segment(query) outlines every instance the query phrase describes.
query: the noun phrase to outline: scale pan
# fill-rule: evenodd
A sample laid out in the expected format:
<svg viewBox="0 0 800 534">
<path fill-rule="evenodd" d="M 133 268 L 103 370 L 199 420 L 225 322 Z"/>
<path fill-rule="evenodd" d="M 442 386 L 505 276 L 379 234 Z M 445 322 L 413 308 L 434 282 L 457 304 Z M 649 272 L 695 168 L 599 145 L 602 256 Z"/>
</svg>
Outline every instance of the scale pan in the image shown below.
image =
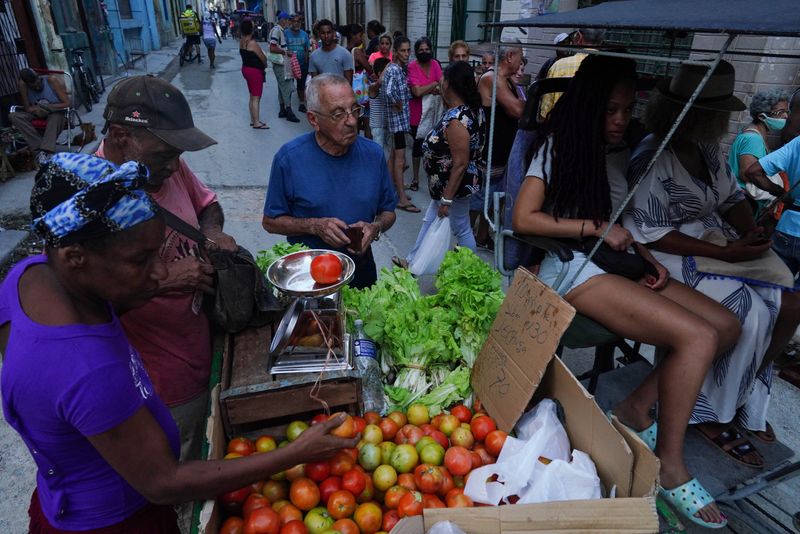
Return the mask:
<svg viewBox="0 0 800 534">
<path fill-rule="evenodd" d="M 352 259 L 346 255 L 335 251 L 320 249 L 314 249 L 292 253 L 282 257 L 276 261 L 268 268 L 267 275 L 268 281 L 280 291 L 290 296 L 299 297 L 318 297 L 330 295 L 336 292 L 354 277 L 355 265 Z M 311 276 L 310 270 L 312 259 L 323 254 L 332 254 L 338 257 L 342 263 L 342 275 L 337 283 L 326 285 L 318 284 Z"/>
</svg>

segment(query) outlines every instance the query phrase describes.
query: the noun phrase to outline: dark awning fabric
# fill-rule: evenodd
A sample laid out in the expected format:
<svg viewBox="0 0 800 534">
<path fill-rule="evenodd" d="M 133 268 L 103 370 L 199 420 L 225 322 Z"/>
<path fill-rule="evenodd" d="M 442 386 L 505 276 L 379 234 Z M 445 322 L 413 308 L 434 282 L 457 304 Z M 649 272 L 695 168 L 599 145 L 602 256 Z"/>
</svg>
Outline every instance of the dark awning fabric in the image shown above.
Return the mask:
<svg viewBox="0 0 800 534">
<path fill-rule="evenodd" d="M 764 0 L 757 2 L 750 0 L 612 0 L 592 7 L 510 21 L 503 21 L 481 25 L 491 27 L 607 28 L 637 30 L 663 30 L 800 37 L 800 0 Z"/>
</svg>

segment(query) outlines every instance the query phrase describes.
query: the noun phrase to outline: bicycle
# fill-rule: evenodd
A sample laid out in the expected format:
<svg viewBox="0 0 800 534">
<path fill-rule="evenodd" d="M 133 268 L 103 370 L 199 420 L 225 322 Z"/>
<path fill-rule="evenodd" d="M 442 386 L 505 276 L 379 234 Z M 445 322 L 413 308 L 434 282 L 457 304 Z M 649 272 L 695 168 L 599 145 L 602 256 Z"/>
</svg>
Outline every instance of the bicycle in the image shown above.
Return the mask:
<svg viewBox="0 0 800 534">
<path fill-rule="evenodd" d="M 70 51 L 73 57 L 73 61 L 71 65 L 71 69 L 75 82 L 75 89 L 79 96 L 80 101 L 88 113 L 92 110 L 93 104 L 100 103 L 100 96 L 105 90 L 105 84 L 102 76 L 96 76 L 91 69 L 84 62 L 83 55 L 88 48 L 84 47 L 71 49 Z"/>
<path fill-rule="evenodd" d="M 187 44 L 186 39 L 179 50 L 179 65 L 182 66 L 186 63 L 193 63 L 196 59 L 199 63 L 201 59 L 201 54 L 195 52 L 195 44 Z"/>
</svg>

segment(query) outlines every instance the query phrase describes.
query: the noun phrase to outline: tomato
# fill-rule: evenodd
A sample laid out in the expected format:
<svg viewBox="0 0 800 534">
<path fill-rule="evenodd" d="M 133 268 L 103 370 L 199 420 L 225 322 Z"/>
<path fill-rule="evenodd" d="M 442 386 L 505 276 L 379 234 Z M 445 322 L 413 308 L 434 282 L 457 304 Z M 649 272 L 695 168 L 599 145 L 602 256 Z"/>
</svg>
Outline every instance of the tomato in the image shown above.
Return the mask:
<svg viewBox="0 0 800 534">
<path fill-rule="evenodd" d="M 308 530 L 309 534 L 320 534 L 325 531 L 330 529 L 334 522 L 334 520 L 325 508 L 321 507 L 316 507 L 307 512 L 304 523 Z"/>
<path fill-rule="evenodd" d="M 359 528 L 355 522 L 351 519 L 347 518 L 343 518 L 338 520 L 334 522 L 331 528 L 332 530 L 340 533 L 341 534 L 360 534 Z"/>
<path fill-rule="evenodd" d="M 356 508 L 356 501 L 354 496 L 349 490 L 340 490 L 333 493 L 330 497 L 327 503 L 327 509 L 333 519 L 340 519 L 352 516 Z"/>
<path fill-rule="evenodd" d="M 439 429 L 440 424 L 443 416 L 445 415 L 444 413 L 440 413 L 432 418 L 430 424 L 435 427 L 433 428 Z"/>
<path fill-rule="evenodd" d="M 414 446 L 419 454 L 425 446 L 437 442 L 433 438 L 428 435 L 424 435 Z"/>
<path fill-rule="evenodd" d="M 472 411 L 467 407 L 463 405 L 458 405 L 451 408 L 450 413 L 456 417 L 462 422 L 469 423 L 472 418 Z"/>
<path fill-rule="evenodd" d="M 354 495 L 360 495 L 364 490 L 366 486 L 366 478 L 363 473 L 355 469 L 351 469 L 343 474 L 342 479 L 342 488 L 349 491 Z"/>
<path fill-rule="evenodd" d="M 341 261 L 336 255 L 327 253 L 315 257 L 311 262 L 310 269 L 311 277 L 319 284 L 329 285 L 338 282 L 342 273 L 342 265 Z"/>
<path fill-rule="evenodd" d="M 357 416 L 353 416 L 354 427 L 355 433 L 356 434 L 363 432 L 367 424 L 366 420 L 364 418 Z"/>
<path fill-rule="evenodd" d="M 413 404 L 408 408 L 407 413 L 408 422 L 416 426 L 419 426 L 423 424 L 429 423 L 430 419 L 428 409 L 425 405 L 421 404 Z"/>
<path fill-rule="evenodd" d="M 266 483 L 262 480 L 263 481 L 258 481 L 253 483 L 250 485 L 251 491 L 251 493 L 262 493 L 263 488 L 265 484 Z"/>
<path fill-rule="evenodd" d="M 251 493 L 245 501 L 242 507 L 242 514 L 245 519 L 249 516 L 252 511 L 259 508 L 271 507 L 270 501 L 262 495 L 257 493 Z"/>
<path fill-rule="evenodd" d="M 455 429 L 454 429 L 450 436 L 450 442 L 452 445 L 459 446 L 463 447 L 467 449 L 471 449 L 475 442 L 475 440 L 471 431 L 469 428 L 460 427 Z"/>
<path fill-rule="evenodd" d="M 471 462 L 472 467 L 470 468 L 473 470 L 483 465 L 482 458 L 482 457 L 478 452 L 474 451 L 468 451 L 470 452 Z"/>
<path fill-rule="evenodd" d="M 394 411 L 389 413 L 387 417 L 393 420 L 398 426 L 400 428 L 408 423 L 406 415 L 399 411 Z"/>
<path fill-rule="evenodd" d="M 338 437 L 347 438 L 351 438 L 355 437 L 356 433 L 355 428 L 355 423 L 352 416 L 345 414 L 345 418 L 342 424 L 333 429 L 330 433 Z M 336 418 L 339 414 L 344 412 L 340 412 L 332 415 L 331 418 Z"/>
<path fill-rule="evenodd" d="M 344 451 L 338 451 L 329 461 L 331 475 L 337 476 L 341 476 L 346 472 L 352 469 L 355 464 L 354 458 L 348 453 Z"/>
<path fill-rule="evenodd" d="M 507 433 L 501 430 L 493 430 L 486 435 L 485 442 L 486 450 L 493 456 L 498 457 L 507 438 Z"/>
<path fill-rule="evenodd" d="M 431 494 L 423 494 L 423 508 L 446 508 L 445 504 L 438 496 Z"/>
<path fill-rule="evenodd" d="M 395 436 L 395 442 L 398 444 L 407 444 L 415 445 L 424 435 L 421 429 L 414 425 L 408 424 L 403 426 L 399 432 Z"/>
<path fill-rule="evenodd" d="M 398 473 L 410 473 L 418 463 L 418 454 L 414 446 L 409 444 L 404 444 L 402 445 L 398 445 L 392 454 L 390 461 L 390 463 Z"/>
<path fill-rule="evenodd" d="M 412 491 L 417 489 L 413 474 L 411 473 L 405 473 L 399 475 L 397 480 L 397 484 L 404 487 L 409 490 Z"/>
<path fill-rule="evenodd" d="M 482 465 L 488 465 L 492 464 L 496 462 L 496 458 L 489 453 L 486 448 L 485 444 L 477 443 L 473 447 L 473 451 L 478 453 L 480 456 L 482 461 Z"/>
<path fill-rule="evenodd" d="M 302 522 L 303 514 L 301 510 L 292 504 L 288 502 L 278 510 L 276 510 L 279 516 L 280 521 L 282 525 L 284 525 L 292 521 L 298 520 Z"/>
<path fill-rule="evenodd" d="M 227 453 L 224 457 L 225 460 L 236 459 L 234 458 L 239 458 L 243 457 L 243 455 L 236 453 Z"/>
<path fill-rule="evenodd" d="M 326 461 L 322 461 L 318 462 L 314 462 L 305 464 L 305 475 L 309 478 L 317 482 L 321 482 L 330 476 L 330 464 Z"/>
<path fill-rule="evenodd" d="M 362 437 L 365 442 L 371 443 L 376 445 L 381 443 L 384 439 L 383 433 L 381 429 L 378 425 L 370 424 L 365 426 L 362 430 Z"/>
<path fill-rule="evenodd" d="M 388 491 L 397 481 L 397 474 L 395 469 L 390 465 L 380 465 L 373 473 L 372 480 L 376 488 L 381 491 Z"/>
<path fill-rule="evenodd" d="M 480 441 L 484 441 L 488 434 L 496 429 L 496 425 L 493 419 L 487 415 L 472 419 L 471 425 L 472 433 L 476 440 Z"/>
<path fill-rule="evenodd" d="M 418 490 L 424 493 L 436 493 L 441 487 L 443 480 L 443 476 L 441 470 L 436 466 L 421 464 L 414 471 L 414 479 Z"/>
<path fill-rule="evenodd" d="M 346 448 L 341 450 L 350 455 L 350 456 L 355 463 L 358 459 L 359 450 L 356 448 Z"/>
<path fill-rule="evenodd" d="M 381 530 L 383 514 L 379 506 L 374 503 L 363 503 L 358 506 L 353 517 L 354 521 L 358 526 L 362 534 L 373 534 Z"/>
<path fill-rule="evenodd" d="M 444 414 L 441 419 L 437 430 L 442 432 L 445 436 L 449 437 L 454 430 L 460 426 L 461 422 L 457 417 L 451 414 Z"/>
<path fill-rule="evenodd" d="M 442 431 L 436 430 L 430 434 L 430 437 L 434 439 L 440 445 L 446 450 L 450 445 L 448 438 Z"/>
<path fill-rule="evenodd" d="M 385 512 L 383 516 L 382 527 L 382 531 L 389 533 L 399 521 L 399 514 L 397 510 L 392 509 Z"/>
<path fill-rule="evenodd" d="M 291 421 L 287 427 L 286 432 L 287 441 L 291 442 L 297 439 L 305 430 L 309 428 L 309 425 L 303 421 Z"/>
<path fill-rule="evenodd" d="M 242 534 L 243 532 L 244 522 L 242 518 L 238 517 L 229 517 L 222 525 L 219 530 L 219 534 Z"/>
<path fill-rule="evenodd" d="M 230 515 L 240 515 L 241 508 L 247 498 L 251 493 L 251 489 L 249 485 L 240 489 L 225 493 L 219 497 L 222 506 Z"/>
<path fill-rule="evenodd" d="M 455 483 L 453 477 L 445 467 L 440 466 L 439 468 L 442 473 L 442 484 L 440 488 L 437 493 L 438 496 L 444 498 L 449 491 L 455 487 Z"/>
<path fill-rule="evenodd" d="M 378 424 L 382 419 L 379 413 L 373 411 L 365 412 L 363 417 L 367 424 Z"/>
<path fill-rule="evenodd" d="M 318 487 L 312 480 L 305 478 L 300 478 L 292 482 L 290 489 L 290 501 L 301 510 L 308 511 L 317 506 L 320 501 L 320 492 Z"/>
<path fill-rule="evenodd" d="M 299 478 L 305 477 L 305 464 L 299 464 L 285 471 L 285 476 L 287 481 L 291 482 Z"/>
<path fill-rule="evenodd" d="M 310 426 L 324 422 L 328 420 L 328 416 L 327 415 L 323 413 L 324 414 L 318 414 L 313 417 L 312 418 L 310 422 Z"/>
<path fill-rule="evenodd" d="M 271 503 L 275 503 L 277 501 L 285 499 L 288 497 L 288 491 L 286 483 L 270 480 L 265 483 L 261 492 L 264 496 L 268 498 Z"/>
<path fill-rule="evenodd" d="M 445 465 L 452 475 L 465 475 L 472 469 L 472 457 L 469 451 L 461 447 L 456 446 L 447 450 L 445 454 Z"/>
<path fill-rule="evenodd" d="M 446 503 L 448 508 L 469 507 L 473 507 L 474 505 L 473 501 L 467 496 L 463 492 L 463 488 L 454 488 L 448 492 L 445 498 Z"/>
<path fill-rule="evenodd" d="M 381 456 L 381 464 L 390 464 L 391 456 L 397 446 L 395 443 L 389 441 L 385 441 L 380 444 Z"/>
<path fill-rule="evenodd" d="M 366 443 L 359 452 L 359 465 L 368 471 L 374 471 L 381 463 L 382 455 L 380 446 L 370 443 Z"/>
<path fill-rule="evenodd" d="M 256 451 L 255 444 L 249 439 L 245 437 L 234 437 L 228 444 L 227 449 L 227 453 L 236 453 L 246 457 Z"/>
<path fill-rule="evenodd" d="M 395 485 L 386 490 L 384 497 L 384 504 L 387 508 L 391 509 L 395 509 L 399 507 L 400 499 L 410 491 L 406 488 L 399 485 Z"/>
<path fill-rule="evenodd" d="M 423 508 L 423 498 L 421 493 L 417 491 L 411 491 L 402 497 L 398 509 L 398 513 L 401 518 L 410 516 L 421 515 Z"/>
<path fill-rule="evenodd" d="M 434 442 L 424 447 L 420 453 L 420 460 L 424 463 L 434 465 L 441 465 L 443 461 L 445 453 L 445 449 L 438 443 Z"/>
<path fill-rule="evenodd" d="M 364 478 L 365 482 L 365 488 L 362 493 L 356 496 L 356 502 L 361 503 L 369 502 L 373 500 L 375 491 L 373 482 L 371 477 L 365 474 Z"/>
<path fill-rule="evenodd" d="M 278 534 L 280 530 L 280 521 L 277 513 L 269 507 L 264 507 L 253 510 L 245 520 L 243 534 Z"/>
<path fill-rule="evenodd" d="M 326 504 L 331 494 L 338 490 L 342 489 L 341 478 L 337 476 L 333 476 L 320 483 L 319 487 L 321 499 L 322 502 Z"/>
<path fill-rule="evenodd" d="M 291 504 L 288 500 L 284 499 L 283 499 L 273 502 L 271 507 L 277 512 L 280 512 L 281 509 L 286 506 Z"/>
<path fill-rule="evenodd" d="M 292 520 L 282 525 L 280 530 L 280 534 L 307 534 L 308 530 L 304 523 L 300 520 Z"/>
<path fill-rule="evenodd" d="M 381 430 L 384 440 L 393 440 L 398 431 L 400 427 L 398 425 L 394 420 L 387 417 L 388 418 L 382 418 L 377 424 Z"/>
</svg>

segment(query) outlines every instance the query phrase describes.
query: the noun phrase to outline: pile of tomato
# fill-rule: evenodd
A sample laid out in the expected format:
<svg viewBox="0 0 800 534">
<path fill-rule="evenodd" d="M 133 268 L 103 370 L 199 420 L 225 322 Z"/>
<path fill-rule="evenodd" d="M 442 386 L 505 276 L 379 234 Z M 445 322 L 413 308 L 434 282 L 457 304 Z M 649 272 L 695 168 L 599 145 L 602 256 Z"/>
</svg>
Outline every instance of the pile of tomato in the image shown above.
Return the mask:
<svg viewBox="0 0 800 534">
<path fill-rule="evenodd" d="M 370 411 L 362 417 L 348 417 L 335 432 L 346 438 L 361 433 L 361 440 L 355 449 L 343 449 L 327 461 L 301 464 L 261 482 L 220 496 L 219 500 L 229 516 L 221 528 L 221 534 L 371 534 L 390 531 L 401 518 L 422 514 L 423 508 L 472 507 L 473 501 L 463 493 L 463 489 L 470 472 L 478 467 L 494 463 L 508 435 L 497 428 L 494 420 L 479 409 L 474 413 L 464 405 L 455 406 L 449 412 L 430 418 L 425 405 L 412 405 L 405 414 L 396 410 L 385 417 Z M 286 440 L 278 444 L 273 437 L 263 436 L 254 441 L 244 437 L 236 437 L 229 442 L 227 459 L 273 450 L 296 439 L 310 424 L 296 420 L 287 427 Z M 327 420 L 321 413 L 310 421 L 311 425 Z"/>
</svg>

